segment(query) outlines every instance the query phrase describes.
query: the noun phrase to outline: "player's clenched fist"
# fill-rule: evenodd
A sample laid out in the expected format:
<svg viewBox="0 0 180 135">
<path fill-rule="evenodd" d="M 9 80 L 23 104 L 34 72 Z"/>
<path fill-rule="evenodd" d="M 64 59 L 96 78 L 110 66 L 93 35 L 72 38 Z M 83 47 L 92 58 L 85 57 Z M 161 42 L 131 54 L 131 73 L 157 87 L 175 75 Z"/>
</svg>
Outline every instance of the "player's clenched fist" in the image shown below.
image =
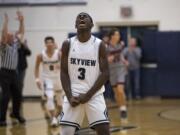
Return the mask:
<svg viewBox="0 0 180 135">
<path fill-rule="evenodd" d="M 80 94 L 78 98 L 81 104 L 83 104 L 89 101 L 91 97 L 86 94 Z"/>
<path fill-rule="evenodd" d="M 75 107 L 80 104 L 80 102 L 78 98 L 79 97 L 74 97 L 73 95 L 69 100 L 70 103 L 72 107 Z"/>
</svg>

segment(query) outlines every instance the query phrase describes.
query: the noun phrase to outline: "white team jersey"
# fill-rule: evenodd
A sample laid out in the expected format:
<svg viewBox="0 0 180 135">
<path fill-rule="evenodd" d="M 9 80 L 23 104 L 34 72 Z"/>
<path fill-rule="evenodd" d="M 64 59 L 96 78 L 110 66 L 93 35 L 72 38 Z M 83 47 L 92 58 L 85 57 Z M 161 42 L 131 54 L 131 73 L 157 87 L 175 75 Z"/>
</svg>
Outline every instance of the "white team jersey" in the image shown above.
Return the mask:
<svg viewBox="0 0 180 135">
<path fill-rule="evenodd" d="M 60 78 L 60 67 L 59 52 L 57 48 L 54 52 L 54 54 L 50 57 L 47 55 L 46 50 L 43 50 L 42 53 L 42 77 L 45 78 Z"/>
<path fill-rule="evenodd" d="M 68 70 L 71 83 L 71 88 L 73 96 L 74 95 L 78 95 L 81 93 L 87 93 L 92 87 L 96 81 L 99 76 L 101 72 L 99 66 L 99 48 L 101 41 L 101 40 L 93 36 L 86 42 L 84 43 L 79 42 L 79 41 L 76 36 L 69 39 L 70 45 L 70 47 L 68 59 Z M 104 85 L 103 87 L 94 95 L 102 94 L 104 91 Z"/>
</svg>

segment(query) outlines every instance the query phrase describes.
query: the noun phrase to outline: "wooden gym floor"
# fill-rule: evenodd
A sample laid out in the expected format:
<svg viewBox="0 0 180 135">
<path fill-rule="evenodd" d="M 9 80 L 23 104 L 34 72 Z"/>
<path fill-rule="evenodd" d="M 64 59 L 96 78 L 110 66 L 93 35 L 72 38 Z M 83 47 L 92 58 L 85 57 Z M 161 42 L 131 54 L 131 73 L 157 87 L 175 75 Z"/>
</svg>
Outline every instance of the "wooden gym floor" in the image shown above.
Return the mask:
<svg viewBox="0 0 180 135">
<path fill-rule="evenodd" d="M 109 114 L 111 122 L 111 127 L 112 135 L 180 135 L 180 100 L 151 99 L 147 99 L 139 101 L 129 101 L 128 103 L 129 115 L 129 119 L 127 124 L 120 124 L 119 114 L 116 107 L 112 107 L 112 103 L 108 103 L 109 109 Z M 44 118 L 44 114 L 41 108 L 40 102 L 36 101 L 26 101 L 23 106 L 24 114 L 28 122 L 24 125 L 19 125 L 17 124 L 12 126 L 11 121 L 8 117 L 8 126 L 5 128 L 0 127 L 0 135 L 59 135 L 60 128 L 50 128 L 47 121 Z M 92 131 L 84 127 L 88 126 L 86 119 L 82 127 L 83 129 L 79 133 L 79 135 L 94 135 L 93 131 Z"/>
</svg>

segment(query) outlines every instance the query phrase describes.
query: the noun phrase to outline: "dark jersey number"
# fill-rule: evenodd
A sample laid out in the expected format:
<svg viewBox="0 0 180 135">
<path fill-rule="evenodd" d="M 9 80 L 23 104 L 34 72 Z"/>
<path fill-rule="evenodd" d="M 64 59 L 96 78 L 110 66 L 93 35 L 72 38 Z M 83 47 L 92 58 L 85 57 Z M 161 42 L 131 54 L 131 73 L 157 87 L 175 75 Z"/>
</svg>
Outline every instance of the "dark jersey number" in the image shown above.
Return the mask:
<svg viewBox="0 0 180 135">
<path fill-rule="evenodd" d="M 54 66 L 52 65 L 50 65 L 49 68 L 50 71 L 53 71 L 54 70 Z"/>
<path fill-rule="evenodd" d="M 85 75 L 86 71 L 84 68 L 79 68 L 78 71 L 80 72 L 80 76 L 79 74 L 78 79 L 83 80 L 85 79 Z"/>
</svg>

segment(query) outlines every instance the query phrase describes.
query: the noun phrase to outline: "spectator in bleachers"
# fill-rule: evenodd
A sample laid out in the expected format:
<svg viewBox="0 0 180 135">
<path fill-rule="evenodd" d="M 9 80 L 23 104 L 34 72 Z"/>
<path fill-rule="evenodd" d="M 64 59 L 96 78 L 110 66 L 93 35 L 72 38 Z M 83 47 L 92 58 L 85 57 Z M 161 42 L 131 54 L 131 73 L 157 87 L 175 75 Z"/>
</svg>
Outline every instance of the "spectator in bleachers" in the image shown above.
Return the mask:
<svg viewBox="0 0 180 135">
<path fill-rule="evenodd" d="M 128 70 L 128 80 L 127 80 L 129 85 L 128 87 L 128 89 L 129 87 L 128 92 L 131 92 L 132 98 L 136 99 L 140 99 L 141 98 L 140 85 L 140 60 L 142 56 L 141 51 L 141 50 L 137 45 L 137 39 L 133 37 L 131 38 L 130 38 L 129 42 L 129 46 L 127 47 L 123 50 L 123 54 L 127 62 L 126 63 Z"/>
<path fill-rule="evenodd" d="M 28 46 L 27 44 L 27 40 L 25 40 L 21 38 L 19 38 L 20 46 L 18 50 L 18 64 L 17 68 L 18 74 L 18 80 L 19 88 L 22 96 L 23 92 L 23 89 L 25 76 L 26 74 L 26 70 L 28 66 L 27 59 L 27 57 L 31 55 L 31 51 Z"/>
</svg>

